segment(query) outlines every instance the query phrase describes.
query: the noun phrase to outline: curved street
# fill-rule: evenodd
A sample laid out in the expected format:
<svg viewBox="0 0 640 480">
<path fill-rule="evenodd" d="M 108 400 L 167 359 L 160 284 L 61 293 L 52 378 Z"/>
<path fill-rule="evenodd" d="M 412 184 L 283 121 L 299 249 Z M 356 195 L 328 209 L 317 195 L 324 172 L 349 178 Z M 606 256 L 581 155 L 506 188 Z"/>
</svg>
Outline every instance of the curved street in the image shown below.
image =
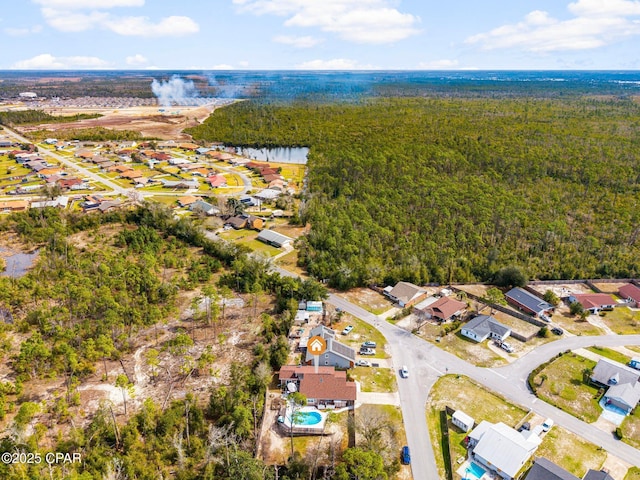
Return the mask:
<svg viewBox="0 0 640 480">
<path fill-rule="evenodd" d="M 556 340 L 535 349 L 507 366 L 495 368 L 480 368 L 471 364 L 337 296 L 332 294 L 327 301 L 377 328 L 386 338 L 392 357 L 392 363 L 396 373 L 403 417 L 408 443 L 412 452 L 412 470 L 415 479 L 437 479 L 439 476 L 426 422 L 426 403 L 432 386 L 440 376 L 449 373 L 465 375 L 506 398 L 544 417 L 550 417 L 560 426 L 601 447 L 613 455 L 633 465 L 640 465 L 640 451 L 614 438 L 614 436 L 580 420 L 537 398 L 529 391 L 526 380 L 530 371 L 560 352 L 593 345 L 608 346 L 640 345 L 640 335 L 575 336 Z M 408 379 L 399 378 L 398 369 L 405 364 L 409 369 L 410 375 Z"/>
</svg>

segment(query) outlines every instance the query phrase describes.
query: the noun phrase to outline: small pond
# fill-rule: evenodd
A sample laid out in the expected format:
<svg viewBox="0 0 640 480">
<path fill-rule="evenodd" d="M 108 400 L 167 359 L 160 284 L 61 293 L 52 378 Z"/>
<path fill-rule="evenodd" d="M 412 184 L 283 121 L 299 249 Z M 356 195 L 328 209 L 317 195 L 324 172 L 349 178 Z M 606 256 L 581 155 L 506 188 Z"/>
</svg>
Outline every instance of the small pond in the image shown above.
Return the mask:
<svg viewBox="0 0 640 480">
<path fill-rule="evenodd" d="M 6 264 L 6 267 L 4 271 L 0 272 L 0 276 L 7 276 L 13 278 L 19 278 L 25 275 L 34 264 L 38 257 L 38 249 L 30 253 L 12 253 L 6 249 L 0 247 L 0 253 Z"/>
<path fill-rule="evenodd" d="M 260 148 L 262 149 L 250 148 L 236 147 L 236 152 L 241 155 L 255 160 L 268 161 L 277 163 L 306 164 L 309 151 L 309 147 L 290 147 L 268 148 Z"/>
</svg>

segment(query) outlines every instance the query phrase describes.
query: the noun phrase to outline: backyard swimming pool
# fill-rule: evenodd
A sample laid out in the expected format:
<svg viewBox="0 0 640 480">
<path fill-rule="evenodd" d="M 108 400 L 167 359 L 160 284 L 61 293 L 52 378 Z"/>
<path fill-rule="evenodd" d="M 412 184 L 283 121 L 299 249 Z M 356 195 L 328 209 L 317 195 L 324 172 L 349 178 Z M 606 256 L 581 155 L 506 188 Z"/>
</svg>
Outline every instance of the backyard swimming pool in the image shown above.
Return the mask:
<svg viewBox="0 0 640 480">
<path fill-rule="evenodd" d="M 322 420 L 322 416 L 319 412 L 311 411 L 300 411 L 296 416 L 294 423 L 294 425 L 302 425 L 306 426 L 319 424 Z"/>
<path fill-rule="evenodd" d="M 476 480 L 481 478 L 485 474 L 485 470 L 478 465 L 472 462 L 471 461 L 469 465 L 465 470 L 465 474 L 464 478 L 468 480 Z"/>
</svg>

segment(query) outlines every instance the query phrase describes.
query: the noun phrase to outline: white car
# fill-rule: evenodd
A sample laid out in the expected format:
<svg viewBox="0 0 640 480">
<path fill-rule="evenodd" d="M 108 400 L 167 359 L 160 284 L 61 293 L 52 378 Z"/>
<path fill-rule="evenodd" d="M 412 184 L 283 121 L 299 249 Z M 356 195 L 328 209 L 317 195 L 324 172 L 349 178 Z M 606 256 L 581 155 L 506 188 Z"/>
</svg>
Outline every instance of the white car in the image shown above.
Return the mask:
<svg viewBox="0 0 640 480">
<path fill-rule="evenodd" d="M 355 366 L 366 367 L 371 367 L 371 363 L 369 361 L 363 360 L 359 360 L 355 362 Z"/>
<path fill-rule="evenodd" d="M 408 367 L 406 366 L 402 366 L 402 367 L 400 370 L 400 376 L 403 378 L 408 378 L 409 374 Z"/>
<path fill-rule="evenodd" d="M 554 425 L 554 421 L 550 418 L 548 418 L 543 422 L 542 427 L 542 428 L 544 432 L 548 432 L 553 426 Z"/>
<path fill-rule="evenodd" d="M 509 353 L 513 353 L 514 351 L 514 349 L 509 343 L 503 342 L 500 345 L 500 347 L 504 350 Z"/>
</svg>

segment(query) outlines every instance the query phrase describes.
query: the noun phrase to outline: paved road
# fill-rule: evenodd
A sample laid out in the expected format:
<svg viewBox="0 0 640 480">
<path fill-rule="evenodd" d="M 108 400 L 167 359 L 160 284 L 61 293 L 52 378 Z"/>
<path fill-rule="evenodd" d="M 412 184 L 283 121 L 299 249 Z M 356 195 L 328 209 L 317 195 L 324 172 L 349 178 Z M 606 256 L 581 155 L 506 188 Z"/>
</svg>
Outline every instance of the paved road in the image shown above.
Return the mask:
<svg viewBox="0 0 640 480">
<path fill-rule="evenodd" d="M 601 336 L 597 337 L 579 336 L 569 337 L 549 343 L 537 348 L 508 366 L 490 369 L 477 367 L 389 323 L 336 295 L 330 295 L 328 302 L 376 327 L 386 338 L 392 354 L 393 364 L 397 375 L 399 367 L 406 364 L 410 373 L 409 379 L 398 378 L 399 393 L 408 443 L 412 451 L 412 469 L 415 479 L 437 479 L 439 476 L 426 422 L 426 403 L 431 387 L 440 376 L 447 373 L 458 373 L 468 376 L 515 403 L 523 406 L 544 417 L 550 417 L 560 426 L 603 448 L 612 454 L 633 465 L 640 465 L 640 451 L 615 439 L 611 433 L 604 432 L 538 399 L 528 390 L 526 379 L 529 372 L 561 351 L 570 350 L 592 345 L 612 346 L 627 345 L 640 345 L 640 335 L 624 336 Z"/>
</svg>

